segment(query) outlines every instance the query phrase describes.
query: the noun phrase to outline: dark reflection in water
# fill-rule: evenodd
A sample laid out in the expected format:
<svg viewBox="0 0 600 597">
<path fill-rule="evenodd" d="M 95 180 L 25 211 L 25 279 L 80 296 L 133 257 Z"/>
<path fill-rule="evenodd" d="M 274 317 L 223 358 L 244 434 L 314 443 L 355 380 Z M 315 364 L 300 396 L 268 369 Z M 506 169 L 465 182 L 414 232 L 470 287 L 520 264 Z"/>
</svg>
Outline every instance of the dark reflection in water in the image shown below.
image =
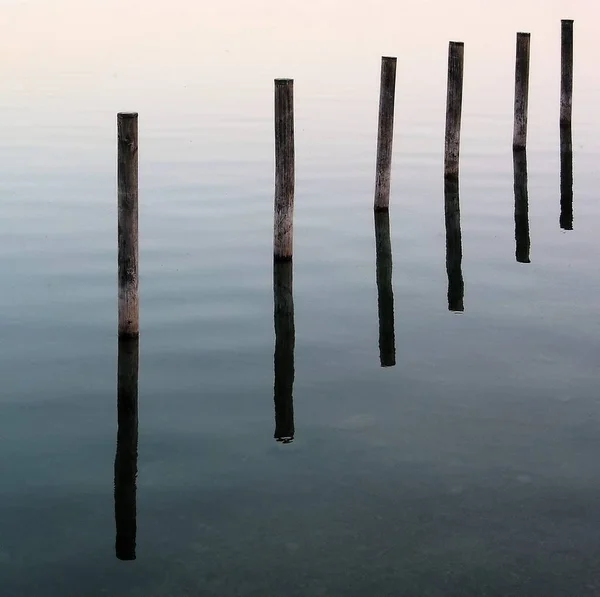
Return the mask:
<svg viewBox="0 0 600 597">
<path fill-rule="evenodd" d="M 460 312 L 464 311 L 464 285 L 462 271 L 462 245 L 460 219 L 459 190 L 458 178 L 446 178 L 444 185 L 445 213 L 446 241 L 446 267 L 448 279 L 448 307 L 450 311 Z"/>
<path fill-rule="evenodd" d="M 573 230 L 573 164 L 572 141 L 572 134 L 571 125 L 560 126 L 560 204 L 561 208 L 560 213 L 560 228 L 566 230 Z"/>
<path fill-rule="evenodd" d="M 295 431 L 294 424 L 293 395 L 295 334 L 293 292 L 293 262 L 274 262 L 273 286 L 274 292 L 274 316 L 275 338 L 274 369 L 275 439 L 283 443 L 289 443 L 293 440 Z"/>
<path fill-rule="evenodd" d="M 530 238 L 529 223 L 528 200 L 528 186 L 527 159 L 525 150 L 515 150 L 513 153 L 514 177 L 514 189 L 515 205 L 514 210 L 516 250 L 515 251 L 516 261 L 520 263 L 530 263 Z"/>
<path fill-rule="evenodd" d="M 389 211 L 375 211 L 376 267 L 376 275 L 378 299 L 380 367 L 389 367 L 396 365 L 395 346 L 394 315 L 394 301 L 392 279 L 392 268 L 393 270 L 391 243 Z"/>
<path fill-rule="evenodd" d="M 117 398 L 118 425 L 116 454 L 114 469 L 114 486 L 116 537 L 115 545 L 116 557 L 121 560 L 136 560 L 136 487 L 138 444 L 138 391 L 139 339 L 119 339 L 118 349 Z"/>
</svg>

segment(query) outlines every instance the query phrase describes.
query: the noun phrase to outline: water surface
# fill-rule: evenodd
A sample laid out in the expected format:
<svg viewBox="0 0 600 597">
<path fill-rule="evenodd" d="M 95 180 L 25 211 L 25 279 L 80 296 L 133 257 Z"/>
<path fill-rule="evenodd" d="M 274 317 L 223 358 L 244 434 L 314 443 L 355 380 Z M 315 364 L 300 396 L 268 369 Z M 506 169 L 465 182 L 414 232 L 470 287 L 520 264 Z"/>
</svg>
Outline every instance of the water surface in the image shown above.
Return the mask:
<svg viewBox="0 0 600 597">
<path fill-rule="evenodd" d="M 2 196 L 0 273 L 3 279 L 0 360 L 0 579 L 4 595 L 43 596 L 263 595 L 592 596 L 600 594 L 598 424 L 598 224 L 599 88 L 596 63 L 598 10 L 592 3 L 508 1 L 494 8 L 474 0 L 352 4 L 329 0 L 317 5 L 266 1 L 207 6 L 191 2 L 5 1 L 0 187 Z M 131 481 L 137 468 L 135 561 L 116 559 L 115 497 L 117 413 L 115 113 L 121 109 L 140 112 L 140 222 L 142 333 L 139 344 L 138 459 L 131 461 L 135 411 L 124 409 L 118 510 L 131 522 Z M 295 78 L 297 177 L 293 274 L 279 271 L 274 295 L 272 253 L 273 149 L 273 78 Z M 465 41 L 465 78 L 460 188 L 460 260 L 447 239 L 442 168 L 447 44 L 450 39 Z M 390 219 L 377 227 L 372 210 L 380 56 L 398 55 L 395 144 Z M 560 18 L 575 18 L 575 66 L 571 189 L 564 155 L 562 191 L 558 104 Z M 523 163 L 511 155 L 515 31 L 532 33 L 530 120 L 525 185 Z M 448 271 L 462 275 L 461 309 L 449 310 Z"/>
</svg>

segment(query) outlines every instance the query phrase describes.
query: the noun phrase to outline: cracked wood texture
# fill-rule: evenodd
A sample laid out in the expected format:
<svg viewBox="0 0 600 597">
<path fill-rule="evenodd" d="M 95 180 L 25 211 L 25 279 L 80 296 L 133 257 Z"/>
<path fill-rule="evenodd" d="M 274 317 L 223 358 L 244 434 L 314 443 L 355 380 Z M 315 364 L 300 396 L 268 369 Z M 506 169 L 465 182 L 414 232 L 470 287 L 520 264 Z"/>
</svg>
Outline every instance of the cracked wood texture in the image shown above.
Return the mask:
<svg viewBox="0 0 600 597">
<path fill-rule="evenodd" d="M 527 137 L 528 109 L 529 79 L 530 51 L 530 33 L 517 32 L 516 49 L 515 82 L 514 116 L 513 149 L 525 149 Z"/>
<path fill-rule="evenodd" d="M 446 177 L 458 178 L 459 166 L 460 134 L 462 106 L 464 42 L 449 42 L 447 97 L 445 141 L 445 165 L 444 172 Z"/>
<path fill-rule="evenodd" d="M 118 113 L 117 118 L 118 156 L 117 172 L 118 184 L 118 332 L 120 337 L 135 337 L 139 336 L 138 253 L 138 113 Z"/>
<path fill-rule="evenodd" d="M 275 186 L 274 209 L 274 260 L 279 261 L 288 261 L 292 259 L 293 251 L 293 219 L 295 184 L 294 114 L 293 99 L 293 80 L 287 79 L 275 79 Z"/>
<path fill-rule="evenodd" d="M 394 112 L 397 58 L 393 57 L 382 57 L 381 64 L 381 72 L 377 151 L 377 158 L 375 192 L 374 207 L 376 211 L 387 210 L 389 207 L 391 180 Z"/>
<path fill-rule="evenodd" d="M 573 20 L 561 20 L 561 85 L 560 108 L 560 124 L 564 126 L 571 123 L 572 111 L 573 68 Z"/>
</svg>

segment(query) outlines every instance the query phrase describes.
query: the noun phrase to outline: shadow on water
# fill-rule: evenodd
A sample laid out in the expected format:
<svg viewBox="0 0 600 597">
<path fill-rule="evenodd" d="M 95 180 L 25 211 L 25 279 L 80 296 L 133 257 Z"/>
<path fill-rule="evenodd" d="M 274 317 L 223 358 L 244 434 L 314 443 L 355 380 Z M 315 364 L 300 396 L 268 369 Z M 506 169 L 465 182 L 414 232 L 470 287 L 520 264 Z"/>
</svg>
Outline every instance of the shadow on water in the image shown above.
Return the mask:
<svg viewBox="0 0 600 597">
<path fill-rule="evenodd" d="M 570 125 L 560 126 L 560 228 L 564 230 L 573 230 L 573 164 L 572 141 L 572 131 Z"/>
<path fill-rule="evenodd" d="M 446 234 L 446 267 L 448 279 L 448 310 L 455 312 L 464 312 L 464 285 L 462 271 L 462 242 L 460 220 L 459 187 L 458 178 L 447 177 L 444 183 L 445 220 Z"/>
<path fill-rule="evenodd" d="M 391 243 L 389 211 L 375 211 L 376 270 L 376 278 L 378 298 L 379 340 L 380 361 L 381 367 L 390 367 L 396 365 L 394 318 L 394 301 L 392 279 L 392 268 L 393 270 Z"/>
<path fill-rule="evenodd" d="M 138 391 L 139 339 L 119 339 L 118 348 L 117 397 L 117 415 L 118 419 L 117 442 L 114 470 L 114 488 L 116 535 L 115 547 L 116 557 L 120 560 L 136 560 L 136 488 L 138 445 Z"/>
<path fill-rule="evenodd" d="M 273 273 L 275 339 L 274 370 L 275 437 L 278 442 L 289 443 L 293 441 L 295 429 L 293 403 L 295 333 L 294 316 L 293 289 L 293 262 L 275 262 Z"/>
<path fill-rule="evenodd" d="M 514 190 L 515 204 L 514 208 L 515 236 L 516 247 L 515 251 L 516 261 L 520 263 L 530 263 L 530 239 L 529 222 L 528 199 L 528 184 L 527 161 L 526 151 L 522 149 L 513 151 L 514 179 Z"/>
</svg>

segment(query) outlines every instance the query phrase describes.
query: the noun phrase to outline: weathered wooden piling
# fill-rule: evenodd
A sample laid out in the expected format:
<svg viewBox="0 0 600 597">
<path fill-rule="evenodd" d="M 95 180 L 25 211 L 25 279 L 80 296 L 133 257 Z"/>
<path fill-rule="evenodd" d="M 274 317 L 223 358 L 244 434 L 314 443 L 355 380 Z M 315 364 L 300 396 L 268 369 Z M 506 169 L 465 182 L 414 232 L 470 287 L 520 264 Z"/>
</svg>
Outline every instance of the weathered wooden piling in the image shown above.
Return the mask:
<svg viewBox="0 0 600 597">
<path fill-rule="evenodd" d="M 374 207 L 376 211 L 388 210 L 390 198 L 394 116 L 396 71 L 397 61 L 396 57 L 381 57 L 381 72 L 378 129 L 376 174 Z"/>
<path fill-rule="evenodd" d="M 527 137 L 528 105 L 529 83 L 530 47 L 530 33 L 518 32 L 516 40 L 515 88 L 514 107 L 514 120 L 513 149 L 525 149 Z"/>
<path fill-rule="evenodd" d="M 394 300 L 392 280 L 392 272 L 393 268 L 391 242 L 389 212 L 384 211 L 375 213 L 376 268 L 376 274 L 378 301 L 379 341 L 380 363 L 381 367 L 390 367 L 396 365 L 394 310 Z"/>
<path fill-rule="evenodd" d="M 280 442 L 289 443 L 293 440 L 295 431 L 294 424 L 293 393 L 294 376 L 295 372 L 294 365 L 295 334 L 293 292 L 293 264 L 289 262 L 275 262 L 273 276 L 275 345 L 274 362 L 275 439 Z"/>
<path fill-rule="evenodd" d="M 561 20 L 561 84 L 560 107 L 560 125 L 571 124 L 572 112 L 573 69 L 573 20 Z"/>
<path fill-rule="evenodd" d="M 445 164 L 444 171 L 445 177 L 451 177 L 458 178 L 459 168 L 460 135 L 462 107 L 464 46 L 464 42 L 449 42 L 447 94 L 445 141 Z"/>
<path fill-rule="evenodd" d="M 292 259 L 293 251 L 293 220 L 295 185 L 295 160 L 294 127 L 293 79 L 275 79 L 275 187 L 274 210 L 274 259 L 278 261 L 288 261 Z"/>
<path fill-rule="evenodd" d="M 121 560 L 136 560 L 136 488 L 138 445 L 138 381 L 139 359 L 139 338 L 119 338 L 118 349 L 117 395 L 117 414 L 118 424 L 116 453 L 114 467 L 114 491 L 116 534 L 115 549 L 117 558 Z"/>
<path fill-rule="evenodd" d="M 528 185 L 527 162 L 526 152 L 517 148 L 513 153 L 514 179 L 514 198 L 515 202 L 514 211 L 515 233 L 515 253 L 516 261 L 520 263 L 530 263 L 530 238 L 528 204 Z"/>
<path fill-rule="evenodd" d="M 139 300 L 138 262 L 139 256 L 138 243 L 138 113 L 118 113 L 117 119 L 118 153 L 117 167 L 118 189 L 118 332 L 120 337 L 137 337 L 139 333 Z"/>
<path fill-rule="evenodd" d="M 462 271 L 462 243 L 460 217 L 459 186 L 458 178 L 450 177 L 445 180 L 444 188 L 445 210 L 446 245 L 446 268 L 448 280 L 448 310 L 456 312 L 464 312 L 464 285 Z"/>
<path fill-rule="evenodd" d="M 572 131 L 570 125 L 564 125 L 560 127 L 560 227 L 564 230 L 573 230 L 573 163 L 572 140 Z"/>
</svg>

